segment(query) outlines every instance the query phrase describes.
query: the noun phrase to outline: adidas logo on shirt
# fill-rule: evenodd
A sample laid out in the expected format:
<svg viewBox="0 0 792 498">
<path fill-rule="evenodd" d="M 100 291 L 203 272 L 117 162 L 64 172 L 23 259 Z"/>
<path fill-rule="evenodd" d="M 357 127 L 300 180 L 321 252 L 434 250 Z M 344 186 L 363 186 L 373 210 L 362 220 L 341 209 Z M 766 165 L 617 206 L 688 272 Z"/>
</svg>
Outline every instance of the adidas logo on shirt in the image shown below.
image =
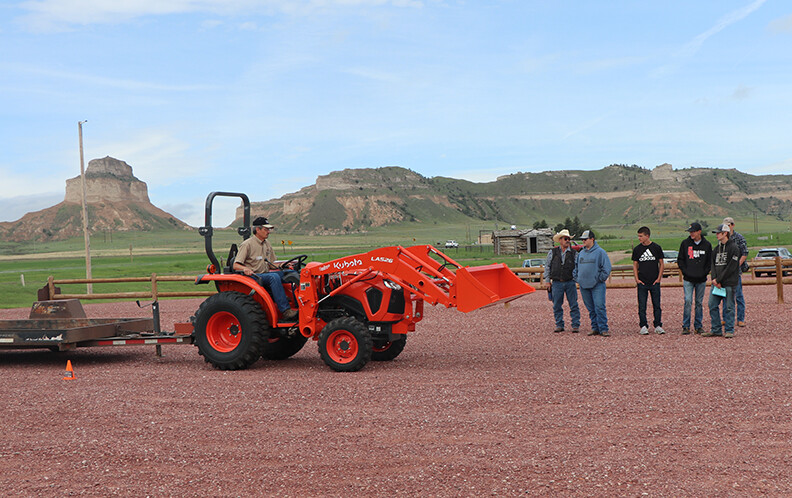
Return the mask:
<svg viewBox="0 0 792 498">
<path fill-rule="evenodd" d="M 656 259 L 652 253 L 650 249 L 646 249 L 639 259 L 639 261 L 656 261 Z"/>
</svg>

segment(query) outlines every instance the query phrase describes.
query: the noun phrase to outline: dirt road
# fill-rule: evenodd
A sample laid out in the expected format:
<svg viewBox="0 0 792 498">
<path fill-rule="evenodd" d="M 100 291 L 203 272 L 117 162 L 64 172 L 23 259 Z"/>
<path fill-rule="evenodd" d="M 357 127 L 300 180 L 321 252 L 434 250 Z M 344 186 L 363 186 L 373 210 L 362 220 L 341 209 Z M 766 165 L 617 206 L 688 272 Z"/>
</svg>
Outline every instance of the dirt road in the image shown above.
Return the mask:
<svg viewBox="0 0 792 498">
<path fill-rule="evenodd" d="M 587 321 L 582 334 L 553 334 L 552 311 L 543 291 L 510 304 L 467 313 L 431 307 L 399 358 L 390 363 L 371 363 L 362 371 L 349 374 L 331 372 L 322 362 L 312 341 L 292 359 L 280 362 L 259 362 L 247 371 L 220 372 L 204 363 L 193 346 L 165 346 L 163 358 L 155 358 L 153 347 L 96 348 L 56 354 L 45 351 L 0 351 L 0 387 L 3 393 L 0 487 L 21 496 L 110 495 L 139 496 L 407 496 L 627 495 L 638 496 L 789 495 L 792 491 L 792 340 L 790 304 L 776 304 L 774 287 L 747 287 L 748 327 L 738 329 L 735 340 L 680 335 L 682 289 L 663 289 L 665 335 L 638 336 L 634 289 L 607 291 L 612 338 L 586 337 Z M 199 300 L 162 302 L 164 329 L 194 313 Z M 146 316 L 133 303 L 85 305 L 89 316 Z M 73 362 L 76 380 L 62 381 L 67 358 Z M 28 310 L 2 310 L 0 318 L 26 317 Z"/>
</svg>

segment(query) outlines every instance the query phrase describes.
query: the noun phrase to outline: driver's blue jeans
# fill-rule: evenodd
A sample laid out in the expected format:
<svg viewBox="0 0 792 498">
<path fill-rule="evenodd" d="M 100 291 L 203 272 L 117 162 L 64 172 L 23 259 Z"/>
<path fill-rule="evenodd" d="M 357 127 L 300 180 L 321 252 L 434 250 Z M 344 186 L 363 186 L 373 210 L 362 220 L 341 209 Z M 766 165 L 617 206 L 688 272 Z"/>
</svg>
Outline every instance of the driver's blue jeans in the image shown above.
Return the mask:
<svg viewBox="0 0 792 498">
<path fill-rule="evenodd" d="M 281 313 L 289 310 L 290 308 L 289 302 L 284 290 L 283 283 L 284 270 L 280 270 L 270 272 L 253 274 L 254 276 L 263 286 L 267 288 L 275 303 Z M 290 272 L 294 270 L 285 270 Z"/>
</svg>

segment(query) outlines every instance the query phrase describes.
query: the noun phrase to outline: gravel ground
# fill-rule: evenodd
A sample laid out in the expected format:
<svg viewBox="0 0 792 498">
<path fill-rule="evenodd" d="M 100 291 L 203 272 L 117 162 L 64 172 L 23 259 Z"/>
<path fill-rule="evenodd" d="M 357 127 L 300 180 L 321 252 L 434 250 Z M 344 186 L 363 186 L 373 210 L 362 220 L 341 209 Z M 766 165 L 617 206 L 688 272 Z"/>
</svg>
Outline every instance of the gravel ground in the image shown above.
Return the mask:
<svg viewBox="0 0 792 498">
<path fill-rule="evenodd" d="M 153 346 L 86 348 L 74 352 L 0 351 L 0 387 L 5 395 L 0 413 L 4 429 L 0 449 L 3 466 L 0 485 L 9 494 L 32 496 L 96 495 L 155 496 L 382 496 L 415 494 L 428 496 L 603 495 L 655 496 L 786 495 L 792 494 L 792 386 L 789 326 L 792 305 L 776 303 L 775 287 L 747 287 L 748 327 L 738 329 L 735 340 L 681 336 L 682 289 L 663 288 L 665 335 L 638 336 L 635 290 L 608 290 L 611 338 L 587 337 L 588 319 L 581 334 L 553 334 L 552 311 L 543 291 L 510 303 L 469 313 L 430 307 L 400 357 L 388 363 L 371 363 L 358 373 L 335 373 L 323 364 L 312 341 L 292 359 L 280 362 L 257 362 L 249 371 L 227 372 L 213 370 L 190 345 L 163 346 L 164 357 L 155 358 Z M 173 322 L 186 320 L 198 307 L 199 299 L 162 302 L 163 328 L 172 330 Z M 84 305 L 89 316 L 147 316 L 132 303 Z M 26 318 L 28 310 L 0 310 L 0 318 Z M 73 362 L 76 380 L 62 381 L 67 359 Z"/>
</svg>

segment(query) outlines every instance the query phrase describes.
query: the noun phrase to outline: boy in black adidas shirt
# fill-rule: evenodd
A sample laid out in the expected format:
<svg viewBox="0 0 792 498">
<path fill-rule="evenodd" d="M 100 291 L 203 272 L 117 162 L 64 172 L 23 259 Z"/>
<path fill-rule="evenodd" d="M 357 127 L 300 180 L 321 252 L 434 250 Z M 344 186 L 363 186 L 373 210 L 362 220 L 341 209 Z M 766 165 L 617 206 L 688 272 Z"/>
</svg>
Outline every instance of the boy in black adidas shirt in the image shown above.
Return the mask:
<svg viewBox="0 0 792 498">
<path fill-rule="evenodd" d="M 662 327 L 662 314 L 660 296 L 660 284 L 664 269 L 663 251 L 659 245 L 650 240 L 650 228 L 643 226 L 638 229 L 639 244 L 633 250 L 632 258 L 638 298 L 640 334 L 645 335 L 649 333 L 646 315 L 647 296 L 651 295 L 653 310 L 653 326 L 656 333 L 661 334 L 666 333 Z"/>
</svg>

